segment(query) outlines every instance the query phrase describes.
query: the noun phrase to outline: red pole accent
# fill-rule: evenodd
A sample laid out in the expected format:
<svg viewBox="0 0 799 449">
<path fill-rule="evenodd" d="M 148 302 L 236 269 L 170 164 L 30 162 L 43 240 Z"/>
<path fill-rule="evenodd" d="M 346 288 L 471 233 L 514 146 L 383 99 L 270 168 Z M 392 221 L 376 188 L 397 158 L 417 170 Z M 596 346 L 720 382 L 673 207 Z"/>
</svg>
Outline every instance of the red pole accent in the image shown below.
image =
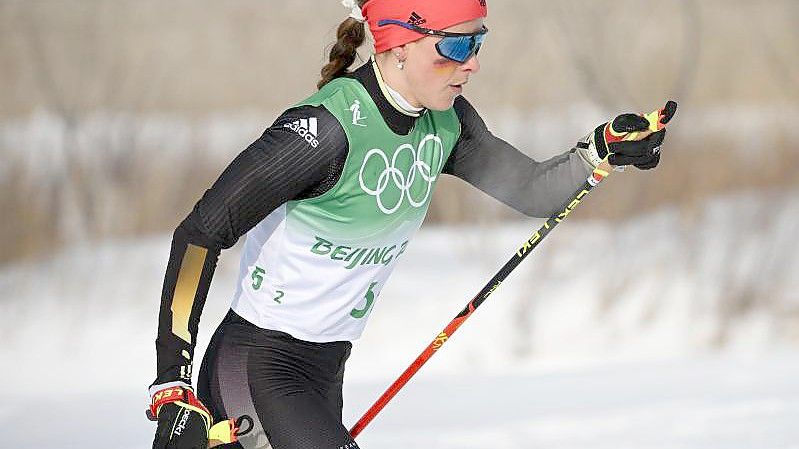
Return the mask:
<svg viewBox="0 0 799 449">
<path fill-rule="evenodd" d="M 388 388 L 351 429 L 350 434 L 354 438 L 361 432 L 386 405 L 407 383 L 433 355 L 466 320 L 475 310 L 470 301 L 469 306 L 469 310 L 466 315 L 457 317 L 450 322 L 443 330 L 424 350 L 414 361 Z"/>
</svg>

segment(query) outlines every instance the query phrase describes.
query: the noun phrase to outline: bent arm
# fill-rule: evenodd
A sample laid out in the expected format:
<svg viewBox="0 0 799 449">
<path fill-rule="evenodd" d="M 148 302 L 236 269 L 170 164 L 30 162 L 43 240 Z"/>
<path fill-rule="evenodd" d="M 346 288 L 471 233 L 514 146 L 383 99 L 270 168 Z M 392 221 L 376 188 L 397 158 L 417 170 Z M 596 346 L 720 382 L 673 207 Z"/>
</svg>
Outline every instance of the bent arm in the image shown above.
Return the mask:
<svg viewBox="0 0 799 449">
<path fill-rule="evenodd" d="M 314 197 L 329 189 L 337 180 L 347 153 L 347 139 L 338 121 L 325 108 L 306 106 L 285 111 L 262 136 L 236 157 L 175 230 L 162 292 L 156 348 L 157 358 L 157 376 L 150 388 L 151 392 L 173 385 L 191 386 L 191 370 L 199 320 L 221 249 L 232 247 L 237 240 L 282 204 L 290 200 Z M 316 125 L 316 147 L 288 125 L 295 124 L 303 120 L 306 128 Z"/>
<path fill-rule="evenodd" d="M 493 135 L 487 128 L 483 120 L 469 102 L 464 97 L 457 97 L 454 106 L 461 123 L 461 136 L 443 170 L 468 182 L 479 189 L 521 213 L 533 217 L 545 218 L 553 215 L 562 204 L 585 180 L 592 170 L 591 166 L 580 157 L 575 148 L 541 162 L 534 160 L 503 140 Z"/>
</svg>

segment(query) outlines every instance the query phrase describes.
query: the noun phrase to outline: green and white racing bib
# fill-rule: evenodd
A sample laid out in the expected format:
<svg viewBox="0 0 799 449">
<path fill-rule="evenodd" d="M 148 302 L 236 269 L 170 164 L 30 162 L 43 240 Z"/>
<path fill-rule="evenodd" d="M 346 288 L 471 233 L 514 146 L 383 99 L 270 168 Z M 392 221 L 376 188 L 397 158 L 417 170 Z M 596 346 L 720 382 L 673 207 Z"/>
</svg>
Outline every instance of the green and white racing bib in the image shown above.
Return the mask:
<svg viewBox="0 0 799 449">
<path fill-rule="evenodd" d="M 329 191 L 315 198 L 287 202 L 274 211 L 248 233 L 241 261 L 239 283 L 232 307 L 237 314 L 260 327 L 282 331 L 302 340 L 317 342 L 355 340 L 361 335 L 367 318 L 388 278 L 424 219 L 437 179 L 459 136 L 460 126 L 455 110 L 428 111 L 418 119 L 413 130 L 406 136 L 394 134 L 385 123 L 369 94 L 357 80 L 338 77 L 299 105 L 323 106 L 341 122 L 349 143 L 349 150 L 340 179 Z M 305 137 L 310 145 L 319 145 L 315 138 L 316 119 L 308 118 L 286 125 Z"/>
</svg>

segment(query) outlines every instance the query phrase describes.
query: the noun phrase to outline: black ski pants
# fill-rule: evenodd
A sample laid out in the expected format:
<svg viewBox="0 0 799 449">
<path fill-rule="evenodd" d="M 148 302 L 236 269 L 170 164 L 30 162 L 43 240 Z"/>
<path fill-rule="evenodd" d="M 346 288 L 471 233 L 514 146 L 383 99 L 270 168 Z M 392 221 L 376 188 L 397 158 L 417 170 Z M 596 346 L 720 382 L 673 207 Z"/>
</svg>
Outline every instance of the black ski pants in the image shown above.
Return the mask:
<svg viewBox="0 0 799 449">
<path fill-rule="evenodd" d="M 344 367 L 352 346 L 350 342 L 313 343 L 297 339 L 283 332 L 259 328 L 230 311 L 215 332 L 202 362 L 198 386 L 198 398 L 210 409 L 215 421 L 249 415 L 254 421 L 253 431 L 241 437 L 238 443 L 222 446 L 226 448 L 262 449 L 271 447 L 275 449 L 357 449 L 358 447 L 342 423 L 342 392 Z"/>
</svg>

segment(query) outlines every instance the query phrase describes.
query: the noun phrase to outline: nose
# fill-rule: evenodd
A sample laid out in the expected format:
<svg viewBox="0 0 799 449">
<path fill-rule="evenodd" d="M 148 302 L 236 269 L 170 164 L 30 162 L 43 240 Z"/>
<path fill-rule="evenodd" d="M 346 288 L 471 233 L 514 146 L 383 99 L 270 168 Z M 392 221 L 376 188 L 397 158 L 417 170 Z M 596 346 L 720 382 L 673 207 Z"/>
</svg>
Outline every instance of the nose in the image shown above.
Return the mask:
<svg viewBox="0 0 799 449">
<path fill-rule="evenodd" d="M 463 70 L 468 71 L 474 73 L 479 73 L 481 66 L 477 54 L 473 54 L 467 61 L 465 61 L 461 67 Z"/>
</svg>

